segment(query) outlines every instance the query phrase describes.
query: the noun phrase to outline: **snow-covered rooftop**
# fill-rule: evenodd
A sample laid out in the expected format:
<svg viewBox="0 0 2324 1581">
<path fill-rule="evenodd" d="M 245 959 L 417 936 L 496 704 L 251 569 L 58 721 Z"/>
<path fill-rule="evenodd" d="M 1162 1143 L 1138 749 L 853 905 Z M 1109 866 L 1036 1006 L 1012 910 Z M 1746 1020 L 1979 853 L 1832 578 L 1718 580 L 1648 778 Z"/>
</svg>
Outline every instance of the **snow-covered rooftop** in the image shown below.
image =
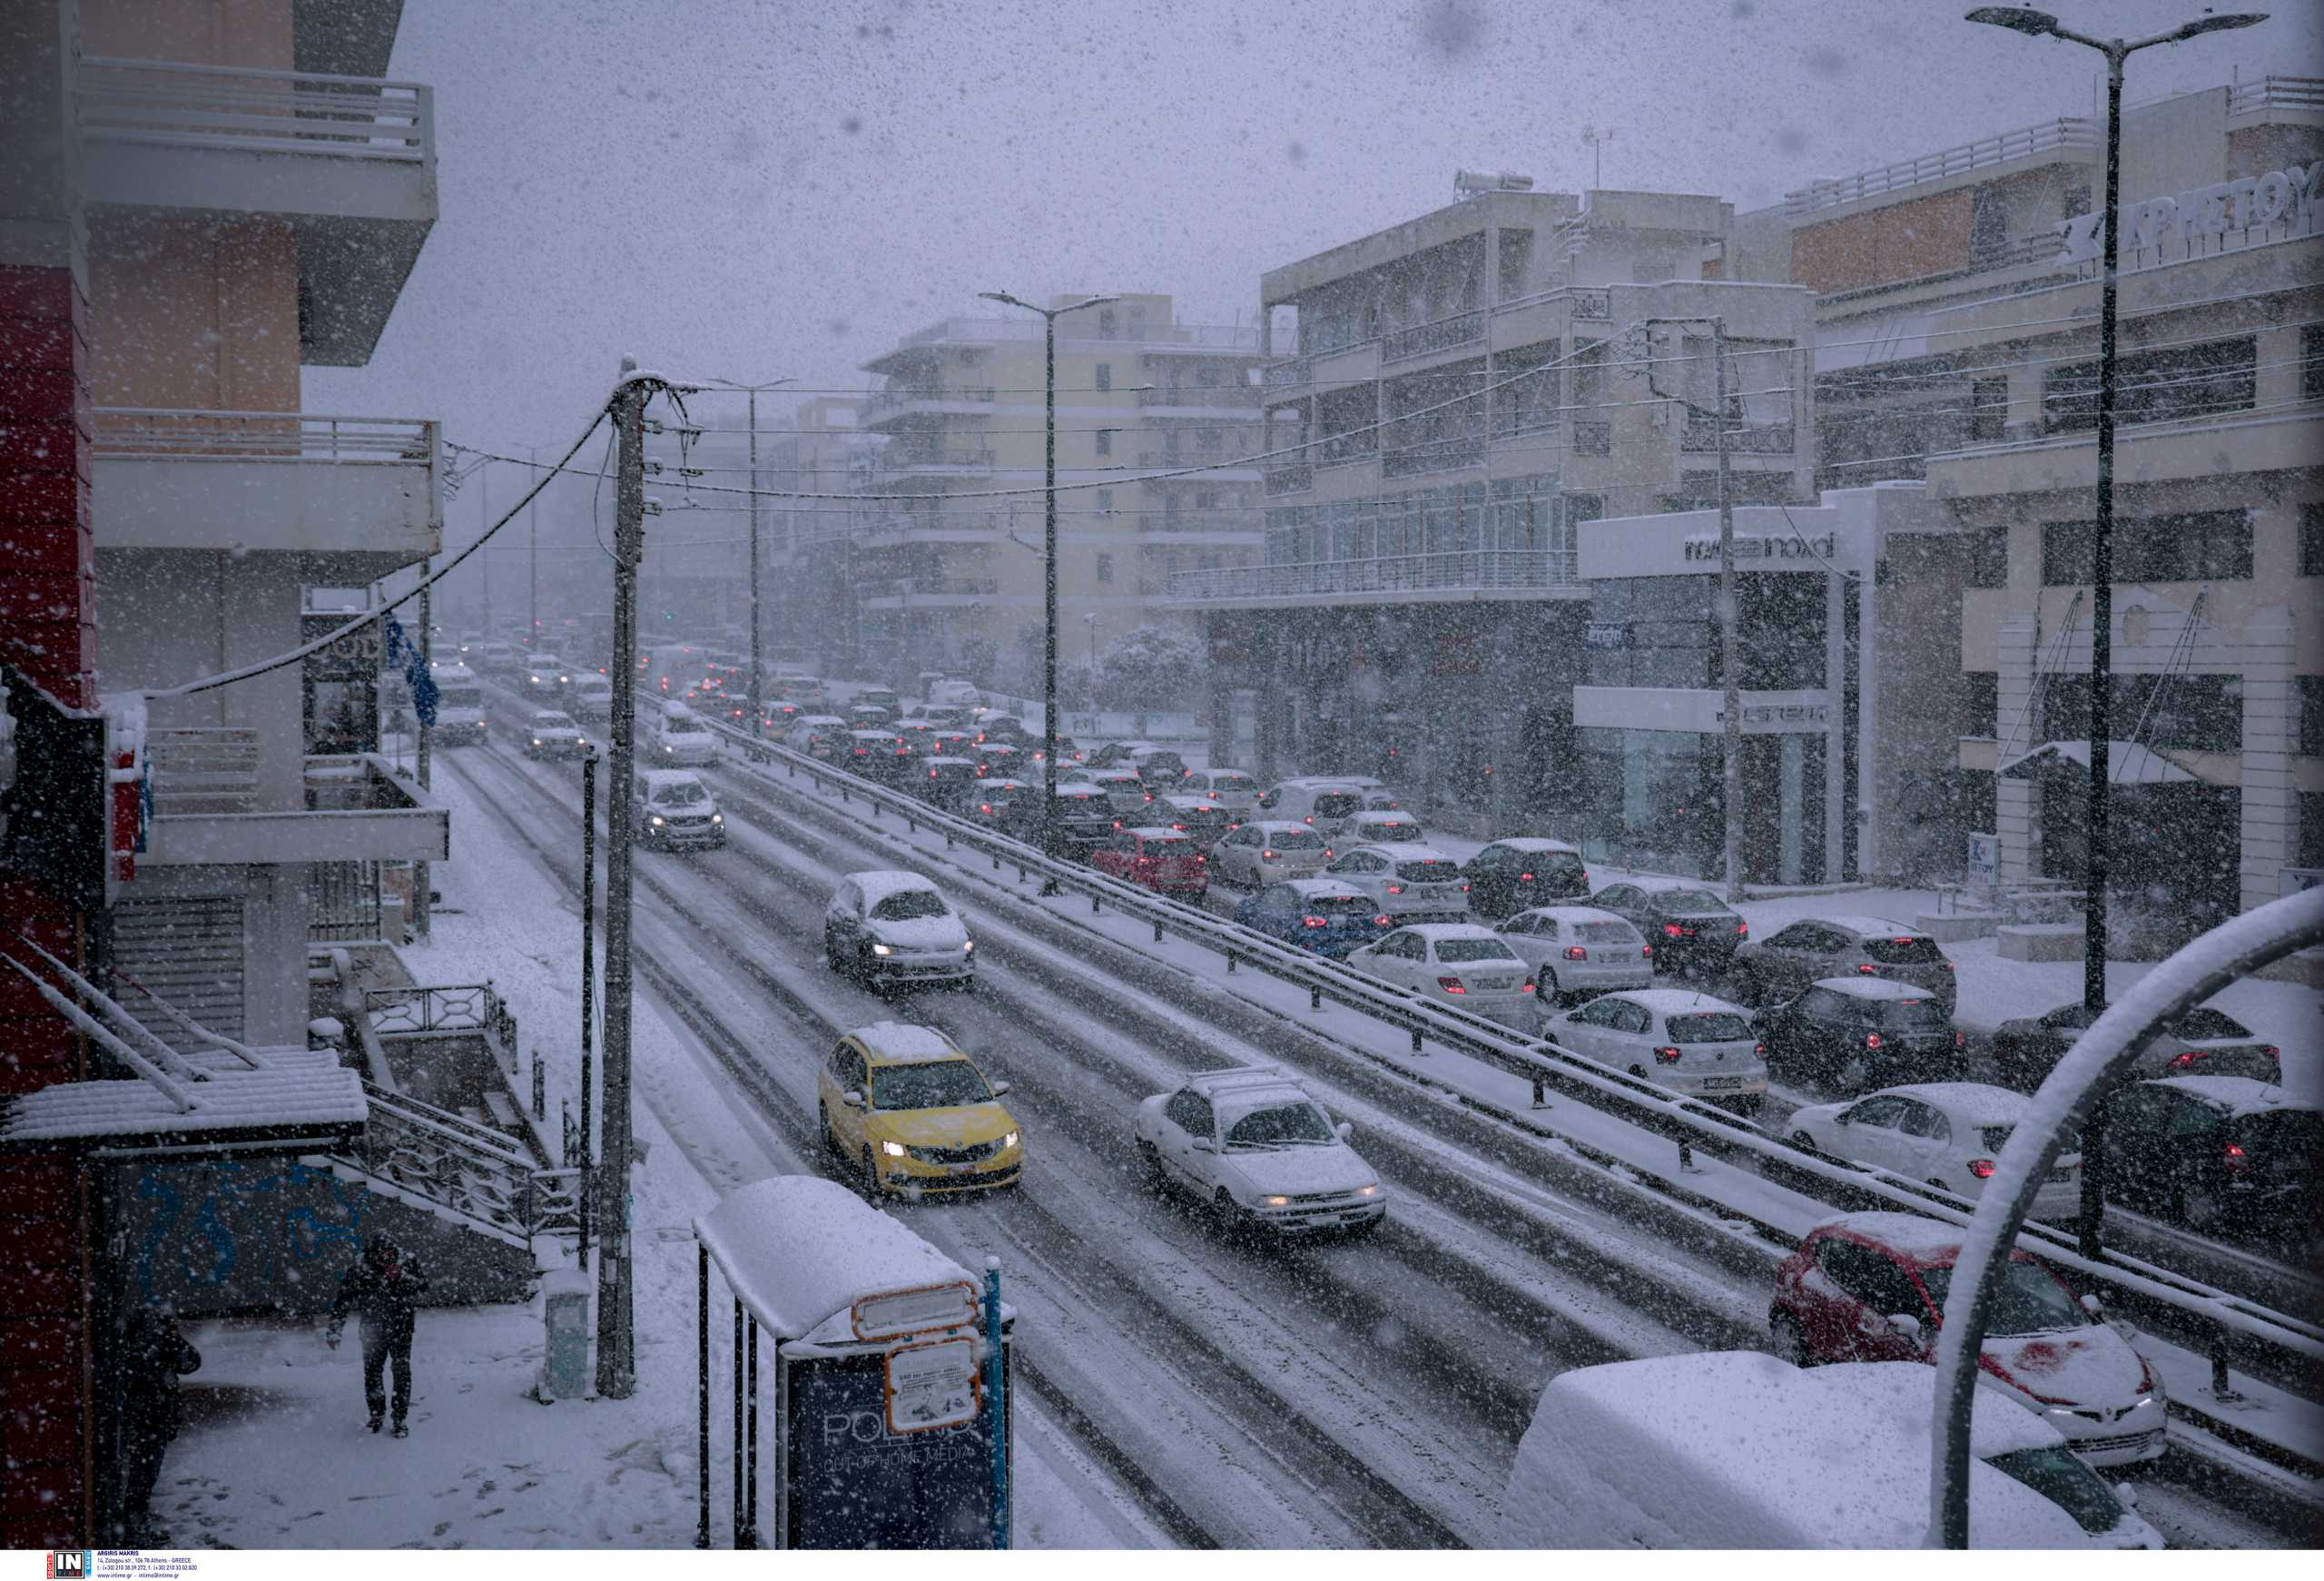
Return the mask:
<svg viewBox="0 0 2324 1581">
<path fill-rule="evenodd" d="M 1511 837 L 1492 841 L 1490 845 L 1531 855 L 1556 853 L 1581 855 L 1579 847 L 1558 840 L 1538 837 Z"/>
<path fill-rule="evenodd" d="M 1918 936 L 1918 930 L 1892 919 L 1870 914 L 1817 914 L 1804 919 L 1869 937 L 1905 937 Z"/>
<path fill-rule="evenodd" d="M 1659 989 L 1622 990 L 1608 996 L 1629 1000 L 1663 1015 L 1679 1014 L 1729 1013 L 1748 1017 L 1749 1012 L 1731 1003 L 1709 994 L 1686 989 L 1663 988 Z"/>
<path fill-rule="evenodd" d="M 2163 1078 L 2170 1086 L 2190 1092 L 2237 1115 L 2281 1109 L 2316 1109 L 2323 1106 L 2313 1094 L 2288 1092 L 2284 1088 L 2248 1078 L 2212 1075 Z"/>
<path fill-rule="evenodd" d="M 869 870 L 849 874 L 848 878 L 862 889 L 867 908 L 894 894 L 905 893 L 940 892 L 933 882 L 921 874 L 898 870 Z"/>
<path fill-rule="evenodd" d="M 1915 1214 L 1893 1211 L 1860 1211 L 1820 1221 L 1810 1230 L 1836 1227 L 1875 1241 L 1908 1257 L 1940 1264 L 1950 1261 L 1959 1252 L 1964 1227 Z"/>
<path fill-rule="evenodd" d="M 1852 975 L 1845 977 L 1835 976 L 1816 981 L 1814 986 L 1859 998 L 1889 1001 L 1915 1001 L 1931 999 L 1934 992 L 1917 984 L 1885 979 Z"/>
<path fill-rule="evenodd" d="M 1482 924 L 1464 923 L 1433 923 L 1409 925 L 1404 931 L 1433 943 L 1458 940 L 1489 940 L 1497 944 L 1502 943 L 1501 936 L 1491 928 Z"/>
<path fill-rule="evenodd" d="M 1910 1084 L 1885 1089 L 1881 1092 L 1913 1097 L 1945 1111 L 1950 1117 L 1978 1126 L 2013 1124 L 2021 1120 L 2030 1102 L 2026 1094 L 1986 1083 L 1960 1082 Z"/>
<path fill-rule="evenodd" d="M 878 1062 L 893 1064 L 927 1062 L 960 1058 L 961 1054 L 940 1032 L 923 1025 L 885 1021 L 852 1029 L 848 1035 L 862 1042 Z"/>
<path fill-rule="evenodd" d="M 228 1056 L 189 1058 L 209 1079 L 182 1084 L 194 1107 L 182 1112 L 166 1092 L 150 1082 L 137 1078 L 64 1082 L 0 1102 L 0 1147 L 185 1138 L 222 1140 L 231 1134 L 270 1134 L 301 1138 L 360 1129 L 369 1112 L 359 1074 L 338 1065 L 334 1054 L 287 1047 L 255 1051 L 267 1063 L 254 1070 Z"/>
<path fill-rule="evenodd" d="M 1630 926 L 1627 920 L 1617 914 L 1600 908 L 1578 904 L 1536 906 L 1512 915 L 1502 925 L 1517 921 L 1521 917 L 1548 917 L 1562 924 L 1587 923 L 1612 923 L 1627 928 Z"/>
<path fill-rule="evenodd" d="M 959 1280 L 973 1283 L 968 1271 L 899 1221 L 867 1204 L 846 1187 L 816 1176 L 772 1176 L 740 1188 L 693 1222 L 696 1238 L 718 1265 L 737 1299 L 780 1340 L 803 1338 L 868 1296 Z"/>
</svg>

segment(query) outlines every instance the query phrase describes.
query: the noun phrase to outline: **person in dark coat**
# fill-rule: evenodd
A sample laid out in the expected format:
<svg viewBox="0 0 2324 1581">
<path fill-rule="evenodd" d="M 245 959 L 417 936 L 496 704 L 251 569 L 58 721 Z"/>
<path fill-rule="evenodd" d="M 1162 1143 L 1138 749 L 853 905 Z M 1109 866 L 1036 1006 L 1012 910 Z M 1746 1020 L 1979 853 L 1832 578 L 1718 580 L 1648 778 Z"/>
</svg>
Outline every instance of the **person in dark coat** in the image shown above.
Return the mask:
<svg viewBox="0 0 2324 1581">
<path fill-rule="evenodd" d="M 124 1475 L 122 1512 L 122 1527 L 134 1540 L 150 1527 L 150 1502 L 169 1443 L 177 1436 L 182 1420 L 177 1378 L 197 1370 L 202 1362 L 199 1351 L 186 1340 L 172 1313 L 161 1308 L 139 1307 L 125 1321 L 121 1360 Z"/>
<path fill-rule="evenodd" d="M 411 1393 L 411 1358 L 417 1308 L 429 1283 L 416 1260 L 406 1261 L 395 1242 L 384 1233 L 369 1237 L 360 1260 L 344 1275 L 331 1307 L 326 1343 L 337 1348 L 349 1309 L 359 1314 L 369 1430 L 379 1432 L 388 1406 L 383 1388 L 383 1372 L 393 1362 L 392 1435 L 399 1438 L 409 1436 L 406 1421 Z"/>
</svg>

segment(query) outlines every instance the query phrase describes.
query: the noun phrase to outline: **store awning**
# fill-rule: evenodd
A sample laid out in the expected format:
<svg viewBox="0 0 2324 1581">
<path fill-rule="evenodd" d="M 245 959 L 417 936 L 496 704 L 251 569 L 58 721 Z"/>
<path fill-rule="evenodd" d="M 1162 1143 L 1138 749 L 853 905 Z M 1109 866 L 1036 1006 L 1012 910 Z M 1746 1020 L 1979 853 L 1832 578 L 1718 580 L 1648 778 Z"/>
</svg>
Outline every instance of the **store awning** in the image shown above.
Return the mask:
<svg viewBox="0 0 2324 1581">
<path fill-rule="evenodd" d="M 2117 785 L 2152 785 L 2197 782 L 2199 777 L 2142 744 L 2116 740 L 2110 743 L 2108 783 Z M 2086 775 L 2091 764 L 2090 743 L 2085 740 L 2051 741 L 2001 766 L 1998 773 L 2010 777 L 2029 778 L 2046 769 L 2077 767 Z"/>
</svg>

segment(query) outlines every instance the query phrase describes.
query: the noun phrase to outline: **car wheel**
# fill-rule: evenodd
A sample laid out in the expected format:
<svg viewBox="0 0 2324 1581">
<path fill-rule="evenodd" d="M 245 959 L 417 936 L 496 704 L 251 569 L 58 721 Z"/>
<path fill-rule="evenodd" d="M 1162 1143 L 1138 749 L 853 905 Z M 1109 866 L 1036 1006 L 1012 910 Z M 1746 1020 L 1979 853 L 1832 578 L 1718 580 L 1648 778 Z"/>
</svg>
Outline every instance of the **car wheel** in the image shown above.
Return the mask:
<svg viewBox="0 0 2324 1581">
<path fill-rule="evenodd" d="M 844 1159 L 844 1146 L 840 1140 L 831 1113 L 827 1107 L 822 1113 L 822 1138 L 825 1148 L 835 1158 Z"/>
<path fill-rule="evenodd" d="M 1222 1187 L 1216 1189 L 1212 1205 L 1222 1224 L 1230 1231 L 1240 1231 L 1244 1227 L 1240 1212 L 1227 1190 Z"/>
<path fill-rule="evenodd" d="M 828 968 L 834 973 L 843 973 L 845 969 L 844 963 L 832 934 L 827 930 L 825 935 L 825 955 Z"/>
<path fill-rule="evenodd" d="M 1810 1134 L 1803 1131 L 1795 1131 L 1788 1140 L 1790 1145 L 1798 1150 L 1813 1152 L 1821 1151 L 1815 1140 Z"/>
<path fill-rule="evenodd" d="M 1141 1139 L 1137 1142 L 1137 1151 L 1142 1171 L 1143 1182 L 1147 1189 L 1158 1192 L 1167 1186 L 1167 1179 L 1157 1149 L 1153 1143 Z"/>
<path fill-rule="evenodd" d="M 865 1189 L 870 1196 L 876 1198 L 881 1193 L 882 1188 L 879 1180 L 873 1153 L 868 1145 L 862 1150 L 860 1160 L 860 1170 Z"/>
<path fill-rule="evenodd" d="M 1777 1357 L 1794 1366 L 1804 1369 L 1816 1364 L 1806 1342 L 1804 1333 L 1796 1319 L 1787 1312 L 1778 1309 L 1770 1313 L 1769 1327 L 1773 1350 Z"/>
</svg>

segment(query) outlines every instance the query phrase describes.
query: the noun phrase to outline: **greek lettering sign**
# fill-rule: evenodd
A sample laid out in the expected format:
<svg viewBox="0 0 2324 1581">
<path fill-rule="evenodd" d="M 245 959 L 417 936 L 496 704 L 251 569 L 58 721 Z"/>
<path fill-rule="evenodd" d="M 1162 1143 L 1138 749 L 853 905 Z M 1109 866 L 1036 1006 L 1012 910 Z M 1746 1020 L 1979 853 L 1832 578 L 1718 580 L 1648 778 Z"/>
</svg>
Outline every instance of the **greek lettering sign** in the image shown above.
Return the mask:
<svg viewBox="0 0 2324 1581">
<path fill-rule="evenodd" d="M 977 1295 L 972 1286 L 963 1280 L 864 1297 L 851 1308 L 851 1325 L 856 1339 L 868 1340 L 893 1339 L 957 1328 L 972 1328 L 978 1320 Z"/>
<path fill-rule="evenodd" d="M 1786 730 L 1829 726 L 1831 715 L 1828 702 L 1777 704 L 1744 704 L 1740 710 L 1741 729 L 1746 733 L 1778 733 Z"/>
<path fill-rule="evenodd" d="M 2324 162 L 2317 162 L 2122 205 L 2117 212 L 2117 242 L 2123 252 L 2153 248 L 2173 242 L 2191 243 L 2235 231 L 2290 222 L 2296 227 L 2314 223 L 2319 183 L 2324 183 Z M 2059 223 L 2060 262 L 2093 261 L 2100 255 L 2102 212 L 2095 211 Z"/>
<path fill-rule="evenodd" d="M 910 1435 L 955 1426 L 970 1420 L 980 1407 L 980 1393 L 976 1341 L 964 1337 L 899 1346 L 885 1356 L 886 1428 L 891 1434 Z"/>
<path fill-rule="evenodd" d="M 1738 562 L 1770 559 L 1830 561 L 1837 553 L 1837 534 L 1827 532 L 1819 534 L 1753 535 L 1737 534 L 1734 538 L 1734 554 Z M 1683 541 L 1684 558 L 1690 562 L 1717 562 L 1719 557 L 1718 538 L 1715 535 L 1690 536 Z"/>
</svg>

